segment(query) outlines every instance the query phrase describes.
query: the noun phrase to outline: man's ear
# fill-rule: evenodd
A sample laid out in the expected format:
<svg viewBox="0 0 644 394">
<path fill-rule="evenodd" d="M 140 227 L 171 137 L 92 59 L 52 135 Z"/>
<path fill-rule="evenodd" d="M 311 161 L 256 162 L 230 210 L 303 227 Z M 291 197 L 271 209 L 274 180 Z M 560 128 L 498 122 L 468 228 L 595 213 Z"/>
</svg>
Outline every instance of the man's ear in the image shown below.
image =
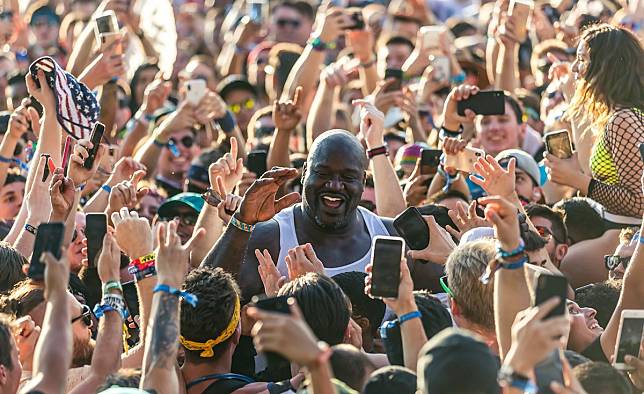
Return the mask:
<svg viewBox="0 0 644 394">
<path fill-rule="evenodd" d="M 540 187 L 534 186 L 536 187 L 533 187 L 532 197 L 532 201 L 538 203 L 541 201 L 543 194 L 543 193 Z"/>
<path fill-rule="evenodd" d="M 7 367 L 4 365 L 0 364 L 0 386 L 5 386 L 7 383 L 8 378 L 8 374 Z"/>
<path fill-rule="evenodd" d="M 569 247 L 569 245 L 565 244 L 560 244 L 556 246 L 555 251 L 555 259 L 560 263 L 564 259 L 567 254 Z"/>
<path fill-rule="evenodd" d="M 453 315 L 456 316 L 460 316 L 460 311 L 458 307 L 458 305 L 454 299 L 450 297 L 449 300 L 450 305 L 450 309 Z"/>
</svg>

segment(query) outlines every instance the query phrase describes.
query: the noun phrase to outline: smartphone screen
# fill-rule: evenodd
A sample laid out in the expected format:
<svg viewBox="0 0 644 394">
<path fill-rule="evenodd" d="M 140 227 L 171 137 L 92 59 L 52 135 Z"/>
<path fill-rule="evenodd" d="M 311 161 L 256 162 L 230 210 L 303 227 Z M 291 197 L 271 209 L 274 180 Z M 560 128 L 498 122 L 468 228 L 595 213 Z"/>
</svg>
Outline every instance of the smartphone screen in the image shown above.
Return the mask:
<svg viewBox="0 0 644 394">
<path fill-rule="evenodd" d="M 433 175 L 437 173 L 440 163 L 440 159 L 442 154 L 442 150 L 436 149 L 422 149 L 421 156 L 420 171 L 422 175 Z"/>
<path fill-rule="evenodd" d="M 400 69 L 391 69 L 387 68 L 385 72 L 385 80 L 393 79 L 397 80 L 392 85 L 388 87 L 387 91 L 397 91 L 402 89 L 403 71 Z"/>
<path fill-rule="evenodd" d="M 68 135 L 65 142 L 62 159 L 62 168 L 64 169 L 64 173 L 65 177 L 67 177 L 69 164 L 73 143 L 73 139 L 72 137 Z"/>
<path fill-rule="evenodd" d="M 90 213 L 86 215 L 86 222 L 85 235 L 87 239 L 87 244 L 88 266 L 91 267 L 95 267 L 97 262 L 97 258 L 102 247 L 105 234 L 107 230 L 107 216 L 103 213 Z"/>
<path fill-rule="evenodd" d="M 256 151 L 251 151 L 248 155 L 247 162 L 247 166 L 248 170 L 256 174 L 257 178 L 260 178 L 267 170 L 267 152 L 258 150 L 254 150 Z"/>
<path fill-rule="evenodd" d="M 416 207 L 409 207 L 394 219 L 393 225 L 397 232 L 402 237 L 412 250 L 421 250 L 426 248 L 429 243 L 430 238 L 428 226 L 424 219 Z"/>
<path fill-rule="evenodd" d="M 644 315 L 640 314 L 640 316 L 628 316 L 628 312 L 633 312 L 637 313 L 642 311 L 633 311 L 625 310 L 622 315 L 622 318 L 620 326 L 619 338 L 614 364 L 620 369 L 629 369 L 630 367 L 626 365 L 624 359 L 627 354 L 638 358 L 640 351 L 640 347 L 642 343 L 642 338 L 644 327 Z"/>
<path fill-rule="evenodd" d="M 500 91 L 483 91 L 471 96 L 465 100 L 457 101 L 457 113 L 462 116 L 466 115 L 464 110 L 469 109 L 478 115 L 500 115 L 505 114 L 505 107 L 504 92 L 499 90 Z"/>
<path fill-rule="evenodd" d="M 95 24 L 96 34 L 109 33 L 113 33 L 118 31 L 118 21 L 116 15 L 114 11 L 108 10 L 101 15 L 95 18 Z"/>
<path fill-rule="evenodd" d="M 31 279 L 38 280 L 43 280 L 45 267 L 43 263 L 40 261 L 41 255 L 45 252 L 51 252 L 58 260 L 61 256 L 61 249 L 64 233 L 64 223 L 42 223 L 38 228 L 35 241 L 34 248 L 29 267 L 28 275 Z"/>
<path fill-rule="evenodd" d="M 94 163 L 95 158 L 99 148 L 105 128 L 105 127 L 101 122 L 96 122 L 90 138 L 92 144 L 92 148 L 89 150 L 87 159 L 84 162 L 84 168 L 91 169 Z"/>
<path fill-rule="evenodd" d="M 266 311 L 284 314 L 290 314 L 290 308 L 288 304 L 288 296 L 281 296 L 265 298 L 254 296 L 251 300 L 251 304 L 260 309 Z M 289 361 L 279 354 L 272 352 L 264 352 L 263 355 L 265 358 L 269 371 L 274 371 L 280 368 L 281 365 L 288 365 Z"/>
<path fill-rule="evenodd" d="M 534 306 L 538 305 L 554 297 L 559 297 L 561 300 L 559 304 L 545 316 L 543 320 L 553 317 L 559 316 L 565 313 L 568 284 L 566 277 L 542 273 L 538 275 Z"/>
<path fill-rule="evenodd" d="M 247 12 L 249 17 L 252 22 L 259 25 L 265 19 L 264 15 L 264 9 L 266 2 L 259 0 L 247 1 Z"/>
<path fill-rule="evenodd" d="M 373 266 L 372 269 L 371 295 L 375 297 L 390 298 L 396 298 L 398 295 L 398 290 L 400 279 L 400 262 L 403 255 L 404 245 L 404 239 L 396 237 L 378 237 L 374 238 L 371 262 Z"/>
<path fill-rule="evenodd" d="M 566 159 L 571 157 L 573 153 L 572 151 L 572 147 L 568 132 L 565 130 L 561 130 L 559 131 L 555 131 L 545 134 L 544 137 L 546 149 L 549 153 L 561 159 Z"/>
</svg>

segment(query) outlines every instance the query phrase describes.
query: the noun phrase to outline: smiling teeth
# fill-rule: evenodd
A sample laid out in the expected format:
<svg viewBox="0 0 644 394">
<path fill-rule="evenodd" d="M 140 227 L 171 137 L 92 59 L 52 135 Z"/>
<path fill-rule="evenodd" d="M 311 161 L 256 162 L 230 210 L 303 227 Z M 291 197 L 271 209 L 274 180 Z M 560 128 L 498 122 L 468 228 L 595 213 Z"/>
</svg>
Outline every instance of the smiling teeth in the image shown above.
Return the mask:
<svg viewBox="0 0 644 394">
<path fill-rule="evenodd" d="M 326 196 L 324 197 L 323 198 L 331 202 L 338 202 L 342 200 L 339 198 L 334 198 Z"/>
</svg>

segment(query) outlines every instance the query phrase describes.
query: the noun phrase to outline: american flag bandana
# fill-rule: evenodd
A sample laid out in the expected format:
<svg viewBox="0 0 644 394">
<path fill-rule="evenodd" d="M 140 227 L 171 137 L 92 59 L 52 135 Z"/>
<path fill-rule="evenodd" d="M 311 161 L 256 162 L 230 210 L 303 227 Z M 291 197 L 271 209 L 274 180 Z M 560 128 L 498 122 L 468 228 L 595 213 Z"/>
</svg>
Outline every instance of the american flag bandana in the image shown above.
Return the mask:
<svg viewBox="0 0 644 394">
<path fill-rule="evenodd" d="M 95 123 L 97 122 L 100 111 L 100 107 L 96 98 L 86 85 L 80 82 L 72 75 L 64 70 L 50 57 L 44 56 L 34 61 L 30 66 L 30 72 L 31 76 L 38 85 L 37 70 L 41 69 L 44 71 L 48 84 L 54 93 L 57 111 L 57 119 L 65 131 L 75 139 L 88 139 Z"/>
</svg>

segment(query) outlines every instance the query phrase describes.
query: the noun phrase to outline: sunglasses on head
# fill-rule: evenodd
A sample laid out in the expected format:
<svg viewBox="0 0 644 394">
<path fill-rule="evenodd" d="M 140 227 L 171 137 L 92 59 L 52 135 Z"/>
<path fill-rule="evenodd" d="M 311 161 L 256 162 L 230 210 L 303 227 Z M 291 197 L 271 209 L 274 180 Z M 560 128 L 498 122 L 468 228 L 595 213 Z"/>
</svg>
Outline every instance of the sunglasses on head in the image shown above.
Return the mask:
<svg viewBox="0 0 644 394">
<path fill-rule="evenodd" d="M 297 20 L 293 19 L 283 19 L 281 18 L 276 21 L 277 27 L 278 25 L 281 29 L 290 25 L 293 28 L 297 28 L 300 26 L 301 22 Z"/>
<path fill-rule="evenodd" d="M 231 104 L 229 107 L 230 111 L 236 114 L 240 113 L 242 109 L 246 109 L 250 110 L 254 109 L 255 105 L 255 101 L 252 99 L 248 99 L 238 104 Z"/>
<path fill-rule="evenodd" d="M 605 255 L 604 258 L 604 262 L 605 266 L 609 271 L 615 269 L 621 264 L 625 270 L 626 270 L 631 259 L 631 257 L 624 257 L 616 255 Z"/>
<path fill-rule="evenodd" d="M 92 312 L 89 306 L 84 304 L 82 306 L 81 313 L 80 315 L 72 319 L 71 322 L 73 324 L 77 321 L 82 319 L 82 321 L 87 327 L 91 327 L 92 325 L 92 320 L 91 316 Z"/>
<path fill-rule="evenodd" d="M 439 283 L 441 287 L 450 297 L 455 298 L 453 293 L 448 284 L 448 279 L 447 275 L 445 275 L 439 278 Z"/>
<path fill-rule="evenodd" d="M 170 142 L 175 145 L 179 142 L 185 147 L 187 148 L 191 148 L 194 144 L 194 138 L 190 136 L 185 136 L 178 140 L 175 138 L 170 138 L 169 141 Z"/>
</svg>

